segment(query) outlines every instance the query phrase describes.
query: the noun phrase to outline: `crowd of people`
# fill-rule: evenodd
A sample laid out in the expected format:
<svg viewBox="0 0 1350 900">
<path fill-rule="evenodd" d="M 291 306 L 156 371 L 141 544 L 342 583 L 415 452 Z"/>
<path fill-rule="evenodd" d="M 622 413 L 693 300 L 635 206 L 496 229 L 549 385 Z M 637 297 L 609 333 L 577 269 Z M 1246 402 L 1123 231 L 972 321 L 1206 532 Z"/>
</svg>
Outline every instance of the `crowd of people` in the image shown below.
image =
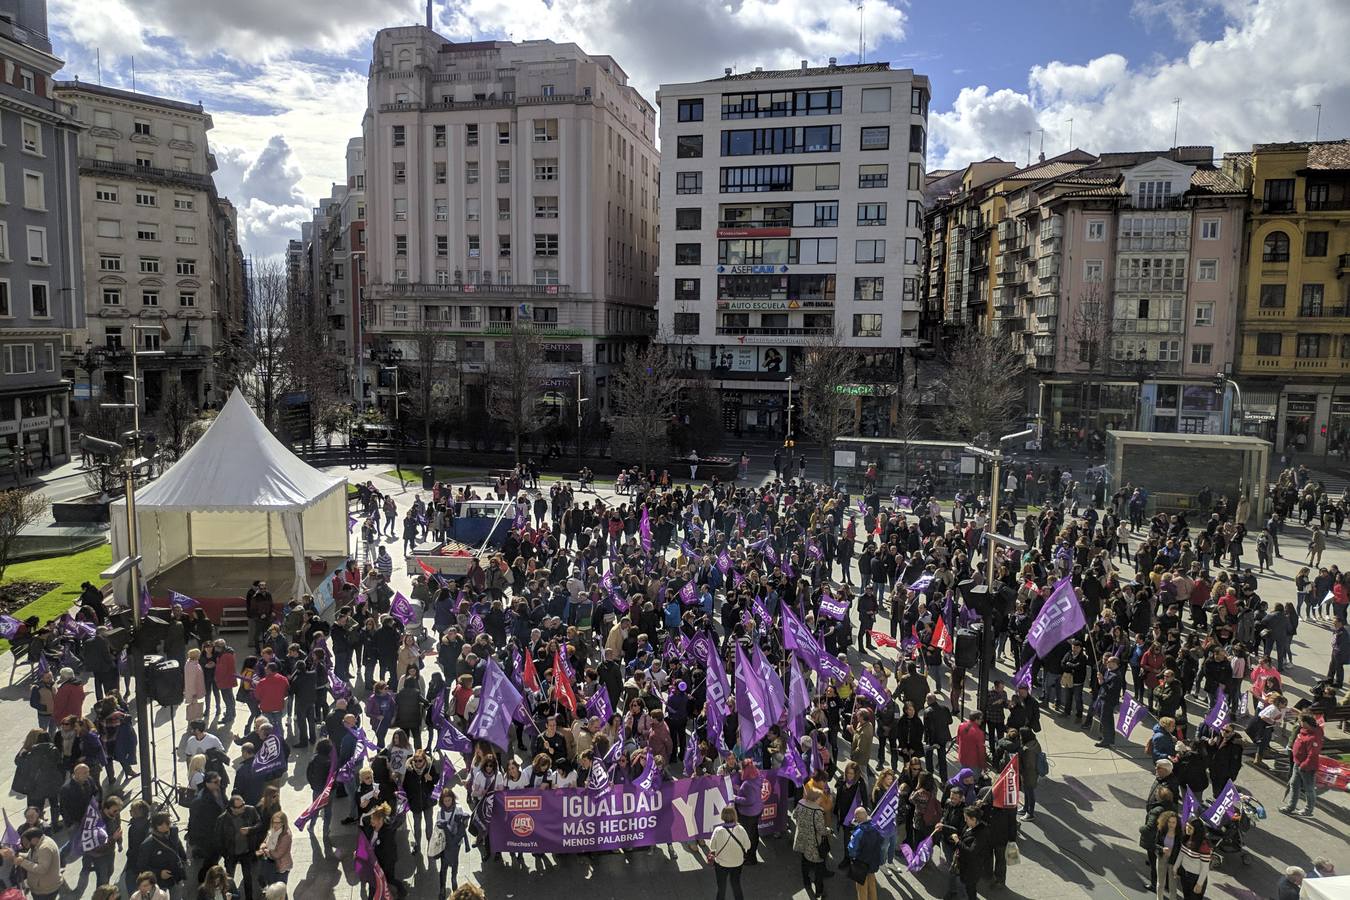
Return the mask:
<svg viewBox="0 0 1350 900">
<path fill-rule="evenodd" d="M 1019 515 L 1009 501 L 992 523 L 983 497 L 883 496 L 873 481 L 862 497 L 812 481 L 682 484 L 634 477 L 616 503 L 579 498 L 564 483 L 532 496 L 528 471 L 492 486 L 498 497 L 516 497 L 514 524 L 502 544 L 457 580 L 424 571 L 406 597 L 394 587 L 385 539 L 419 540 L 442 533 L 473 489 L 439 485 L 404 512 L 370 484 L 359 488 L 354 518 L 373 553 L 332 576 L 332 617 L 321 615 L 311 596 L 278 604 L 262 581 L 249 588 L 247 645 L 223 639 L 200 609 L 172 602 L 161 652 L 182 664 L 185 781 L 174 813 L 134 798 L 137 753 L 126 662 L 110 645 L 112 611 L 94 589 L 75 613 L 53 624 L 20 623 L 17 635 L 35 666 L 31 700 L 38 721 L 15 762 L 14 791 L 28 800 L 13 846 L 0 850 L 0 883 L 51 897 L 78 856 L 81 882 L 116 897 L 115 866 L 128 897 L 285 897 L 297 828 L 358 829 L 358 875 L 373 892 L 407 893 L 409 871 L 428 874 L 440 896 L 472 897 L 477 888 L 460 876 L 461 855 L 476 849 L 484 867 L 525 861 L 492 845 L 489 822 L 496 793 L 530 787 L 601 789 L 651 776 L 727 775 L 736 793 L 704 846 L 719 896 L 742 897 L 742 868 L 760 863 L 765 779 L 781 779 L 791 800 L 791 841 L 808 895 L 824 896 L 826 879 L 843 873 L 863 900 L 875 897 L 878 872 L 922 871 L 931 856 L 948 878 L 948 893 L 968 898 L 1004 884 L 1023 821 L 1035 820 L 1037 783 L 1049 770 L 1040 735 L 1047 720 L 1098 731 L 1100 747 L 1115 746 L 1117 711 L 1132 698 L 1156 720 L 1145 748 L 1157 765 L 1139 836 L 1147 884 L 1162 897 L 1203 898 L 1214 846 L 1224 837 L 1184 804 L 1220 798 L 1248 760 L 1262 766 L 1279 736 L 1292 763 L 1286 809 L 1313 815 L 1323 715 L 1341 704 L 1348 577 L 1334 565 L 1306 571 L 1296 602 L 1271 602 L 1240 557 L 1245 528 L 1222 502 L 1202 525 L 1178 515 L 1141 516 L 1133 488 L 1081 507 L 1072 480 L 1044 494 L 1045 507 Z M 1282 690 L 1294 633 L 1324 598 L 1333 628 L 1333 669 L 1308 701 L 1292 705 Z M 476 740 L 485 681 L 501 670 L 524 698 L 505 741 Z M 1070 594 L 1084 621 L 1046 646 L 1035 647 L 1044 617 Z M 993 663 L 1017 674 L 975 691 L 979 636 L 986 632 Z M 306 810 L 282 809 L 280 782 L 302 771 L 313 801 Z M 746 678 L 779 700 L 769 721 L 749 714 Z M 1025 542 L 1022 553 L 985 539 L 989 529 Z M 990 551 L 996 579 L 977 597 Z M 1280 521 L 1266 525 L 1277 549 Z"/>
</svg>

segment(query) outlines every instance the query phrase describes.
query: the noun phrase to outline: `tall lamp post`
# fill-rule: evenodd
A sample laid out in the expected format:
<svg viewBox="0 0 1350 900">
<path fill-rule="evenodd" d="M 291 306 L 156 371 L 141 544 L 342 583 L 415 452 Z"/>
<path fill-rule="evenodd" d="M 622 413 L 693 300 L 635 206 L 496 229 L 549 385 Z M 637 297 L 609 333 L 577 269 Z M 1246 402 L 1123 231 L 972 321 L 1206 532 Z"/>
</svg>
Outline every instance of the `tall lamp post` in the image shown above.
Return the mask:
<svg viewBox="0 0 1350 900">
<path fill-rule="evenodd" d="M 1134 351 L 1127 351 L 1125 363 L 1131 367 L 1136 380 L 1135 415 L 1134 431 L 1142 431 L 1143 401 L 1143 388 L 1149 377 L 1149 362 L 1146 347 L 1141 347 L 1136 357 Z"/>
<path fill-rule="evenodd" d="M 578 477 L 579 479 L 582 466 L 582 436 L 583 404 L 590 399 L 582 397 L 582 371 L 578 370 L 567 373 L 576 378 L 576 426 L 577 430 L 576 437 L 577 461 Z"/>
<path fill-rule="evenodd" d="M 1027 547 L 1022 541 L 997 534 L 1001 489 L 1000 479 L 1004 445 L 1038 437 L 1039 429 L 1035 427 L 1003 436 L 989 449 L 967 446 L 964 450 L 991 463 L 990 517 L 985 532 L 986 545 L 985 594 L 984 626 L 981 631 L 981 646 L 979 659 L 977 707 L 986 713 L 988 684 L 992 669 L 993 638 L 992 619 L 992 605 L 996 597 L 994 588 L 996 551 L 999 546 L 1023 550 Z"/>
<path fill-rule="evenodd" d="M 130 354 L 132 373 L 124 377 L 131 385 L 131 403 L 102 403 L 103 408 L 131 409 L 133 413 L 133 429 L 129 436 L 124 436 L 125 445 L 121 446 L 86 437 L 85 441 L 94 447 L 122 453 L 123 461 L 128 556 L 122 564 L 128 577 L 128 600 L 131 606 L 133 623 L 133 651 L 130 655 L 136 691 L 137 730 L 142 798 L 148 801 L 152 795 L 152 774 L 149 744 L 149 716 L 143 655 L 135 643 L 140 631 L 142 615 L 140 599 L 141 581 L 138 524 L 135 503 L 135 472 L 151 461 L 137 456 L 141 441 L 140 414 L 141 398 L 138 358 L 164 356 L 163 350 L 142 350 L 135 338 L 140 331 L 160 331 L 160 325 L 132 325 L 133 343 Z"/>
<path fill-rule="evenodd" d="M 789 481 L 792 477 L 795 443 L 792 426 L 792 413 L 793 409 L 792 400 L 793 377 L 789 374 L 786 379 L 787 387 L 786 422 L 786 434 L 783 446 L 788 450 L 788 457 L 786 470 Z"/>
<path fill-rule="evenodd" d="M 401 460 L 400 447 L 402 440 L 402 432 L 400 416 L 400 397 L 404 395 L 400 390 L 400 369 L 398 364 L 403 355 L 402 351 L 396 348 L 388 348 L 380 354 L 381 372 L 392 372 L 393 390 L 393 412 L 392 417 L 393 429 L 394 457 L 396 472 L 402 491 L 406 491 L 401 469 Z"/>
</svg>

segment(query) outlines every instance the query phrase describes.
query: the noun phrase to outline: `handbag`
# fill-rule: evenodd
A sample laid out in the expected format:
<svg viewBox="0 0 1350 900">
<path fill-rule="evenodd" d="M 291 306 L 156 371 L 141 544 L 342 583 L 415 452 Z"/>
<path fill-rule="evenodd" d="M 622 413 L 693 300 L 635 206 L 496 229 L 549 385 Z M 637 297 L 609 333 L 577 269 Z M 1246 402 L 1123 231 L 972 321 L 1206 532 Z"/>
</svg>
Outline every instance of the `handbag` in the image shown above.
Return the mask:
<svg viewBox="0 0 1350 900">
<path fill-rule="evenodd" d="M 1015 843 L 1008 843 L 1005 849 L 1005 861 L 1007 866 L 1012 866 L 1020 863 L 1020 851 Z"/>
<path fill-rule="evenodd" d="M 850 858 L 847 862 L 847 866 L 846 873 L 851 880 L 860 885 L 866 883 L 870 873 L 866 864 L 858 860 Z"/>
<path fill-rule="evenodd" d="M 443 828 L 436 826 L 429 841 L 428 852 L 428 857 L 438 857 L 444 852 L 447 842 L 445 833 Z"/>
<path fill-rule="evenodd" d="M 1071 687 L 1073 683 L 1073 677 L 1071 672 L 1063 672 L 1060 677 L 1060 687 Z"/>
</svg>

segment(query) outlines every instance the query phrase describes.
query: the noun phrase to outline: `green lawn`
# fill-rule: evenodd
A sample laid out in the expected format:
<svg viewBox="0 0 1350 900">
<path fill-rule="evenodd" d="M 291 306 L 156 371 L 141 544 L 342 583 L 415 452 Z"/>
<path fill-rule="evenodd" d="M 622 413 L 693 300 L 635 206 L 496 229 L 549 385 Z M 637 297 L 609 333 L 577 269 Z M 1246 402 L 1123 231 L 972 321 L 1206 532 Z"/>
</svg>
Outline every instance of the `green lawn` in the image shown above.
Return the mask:
<svg viewBox="0 0 1350 900">
<path fill-rule="evenodd" d="M 104 583 L 98 574 L 111 566 L 111 545 L 104 544 L 74 554 L 12 564 L 5 571 L 4 581 L 49 581 L 59 582 L 59 586 L 13 613 L 20 620 L 33 615 L 46 622 L 66 612 L 78 596 L 83 582 L 90 581 L 98 585 Z M 0 653 L 8 648 L 8 643 L 0 639 Z"/>
<path fill-rule="evenodd" d="M 473 472 L 446 467 L 434 466 L 435 476 L 436 481 L 462 481 L 472 478 L 481 478 L 487 474 L 487 469 L 480 472 Z M 409 482 L 416 482 L 420 484 L 422 465 L 404 465 L 401 470 L 403 480 Z M 399 479 L 399 471 L 391 468 L 379 473 L 385 477 Z"/>
</svg>

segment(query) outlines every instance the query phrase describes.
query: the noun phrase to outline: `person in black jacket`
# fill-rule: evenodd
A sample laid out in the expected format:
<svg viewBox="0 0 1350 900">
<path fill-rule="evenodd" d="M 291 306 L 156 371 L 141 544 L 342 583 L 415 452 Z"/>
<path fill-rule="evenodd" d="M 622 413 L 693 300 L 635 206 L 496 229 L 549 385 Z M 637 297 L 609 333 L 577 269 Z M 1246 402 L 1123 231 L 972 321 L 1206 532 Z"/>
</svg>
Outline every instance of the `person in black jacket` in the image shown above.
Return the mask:
<svg viewBox="0 0 1350 900">
<path fill-rule="evenodd" d="M 116 660 L 113 655 L 107 638 L 108 628 L 99 626 L 94 637 L 84 642 L 82 646 L 82 658 L 86 669 L 91 673 L 94 684 L 96 699 L 102 699 L 106 693 L 116 689 L 118 673 Z"/>
<path fill-rule="evenodd" d="M 230 798 L 230 805 L 216 820 L 217 838 L 223 857 L 223 866 L 232 878 L 237 864 L 242 868 L 240 883 L 244 884 L 246 900 L 254 900 L 253 875 L 260 822 L 257 809 L 246 802 L 244 797 L 237 793 Z"/>
<path fill-rule="evenodd" d="M 293 710 L 294 730 L 297 741 L 291 746 L 299 748 L 307 746 L 316 740 L 316 709 L 315 705 L 317 681 L 315 671 L 303 656 L 298 658 L 289 677 L 290 695 L 293 700 Z"/>
<path fill-rule="evenodd" d="M 49 803 L 52 810 L 52 828 L 59 828 L 61 821 L 61 809 L 58 798 L 62 785 L 62 756 L 60 750 L 52 743 L 48 734 L 41 729 L 33 729 L 29 734 L 24 746 L 14 759 L 15 771 L 11 786 L 11 792 L 26 797 L 27 806 L 36 808 L 40 811 Z"/>
<path fill-rule="evenodd" d="M 407 800 L 408 811 L 407 817 L 411 824 L 415 846 L 420 848 L 425 824 L 428 837 L 431 833 L 431 816 L 436 799 L 433 795 L 439 778 L 439 772 L 435 765 L 429 758 L 425 750 L 419 749 L 413 755 L 409 761 L 402 779 L 402 787 Z"/>
<path fill-rule="evenodd" d="M 189 808 L 189 820 L 187 830 L 187 842 L 192 854 L 200 863 L 196 878 L 200 883 L 208 870 L 220 861 L 221 851 L 216 823 L 226 808 L 227 803 L 220 776 L 213 772 L 208 772 Z"/>
<path fill-rule="evenodd" d="M 947 752 L 951 741 L 951 727 L 953 720 L 952 712 L 941 703 L 937 694 L 930 694 L 922 716 L 924 732 L 925 751 L 927 766 L 930 771 L 938 771 L 943 782 L 948 778 Z"/>
<path fill-rule="evenodd" d="M 91 776 L 89 766 L 81 762 L 73 768 L 70 778 L 59 789 L 59 800 L 62 816 L 67 825 L 74 827 L 82 820 L 89 806 L 91 798 L 99 795 L 98 785 Z"/>
<path fill-rule="evenodd" d="M 987 788 L 981 791 L 981 803 L 987 810 L 987 824 L 985 828 L 990 846 L 992 861 L 992 882 L 994 887 L 1005 887 L 1007 870 L 1007 845 L 1015 841 L 1018 835 L 1017 807 L 997 807 L 992 804 L 992 788 Z M 968 827 L 967 836 L 971 833 Z"/>
<path fill-rule="evenodd" d="M 185 880 L 185 867 L 186 852 L 168 813 L 160 812 L 150 817 L 150 832 L 140 846 L 138 861 L 140 870 L 151 872 L 155 877 L 160 888 L 170 892 Z"/>
<path fill-rule="evenodd" d="M 391 807 L 382 803 L 373 809 L 367 822 L 360 825 L 372 847 L 375 864 L 380 867 L 387 883 L 396 896 L 401 897 L 405 895 L 404 886 L 396 879 L 396 871 L 398 860 L 398 850 L 397 829 L 392 820 Z"/>
<path fill-rule="evenodd" d="M 990 873 L 993 851 L 989 827 L 980 821 L 978 808 L 968 807 L 963 811 L 965 827 L 959 841 L 956 863 L 957 874 L 965 888 L 967 900 L 977 900 L 977 888 L 979 881 Z"/>
<path fill-rule="evenodd" d="M 332 744 L 328 738 L 320 738 L 315 746 L 315 754 L 306 765 L 306 781 L 311 790 L 311 799 L 317 799 L 327 784 L 330 770 Z M 324 830 L 324 838 L 326 843 L 329 834 L 333 804 L 336 798 L 330 794 L 329 802 L 323 807 L 321 814 Z"/>
</svg>

